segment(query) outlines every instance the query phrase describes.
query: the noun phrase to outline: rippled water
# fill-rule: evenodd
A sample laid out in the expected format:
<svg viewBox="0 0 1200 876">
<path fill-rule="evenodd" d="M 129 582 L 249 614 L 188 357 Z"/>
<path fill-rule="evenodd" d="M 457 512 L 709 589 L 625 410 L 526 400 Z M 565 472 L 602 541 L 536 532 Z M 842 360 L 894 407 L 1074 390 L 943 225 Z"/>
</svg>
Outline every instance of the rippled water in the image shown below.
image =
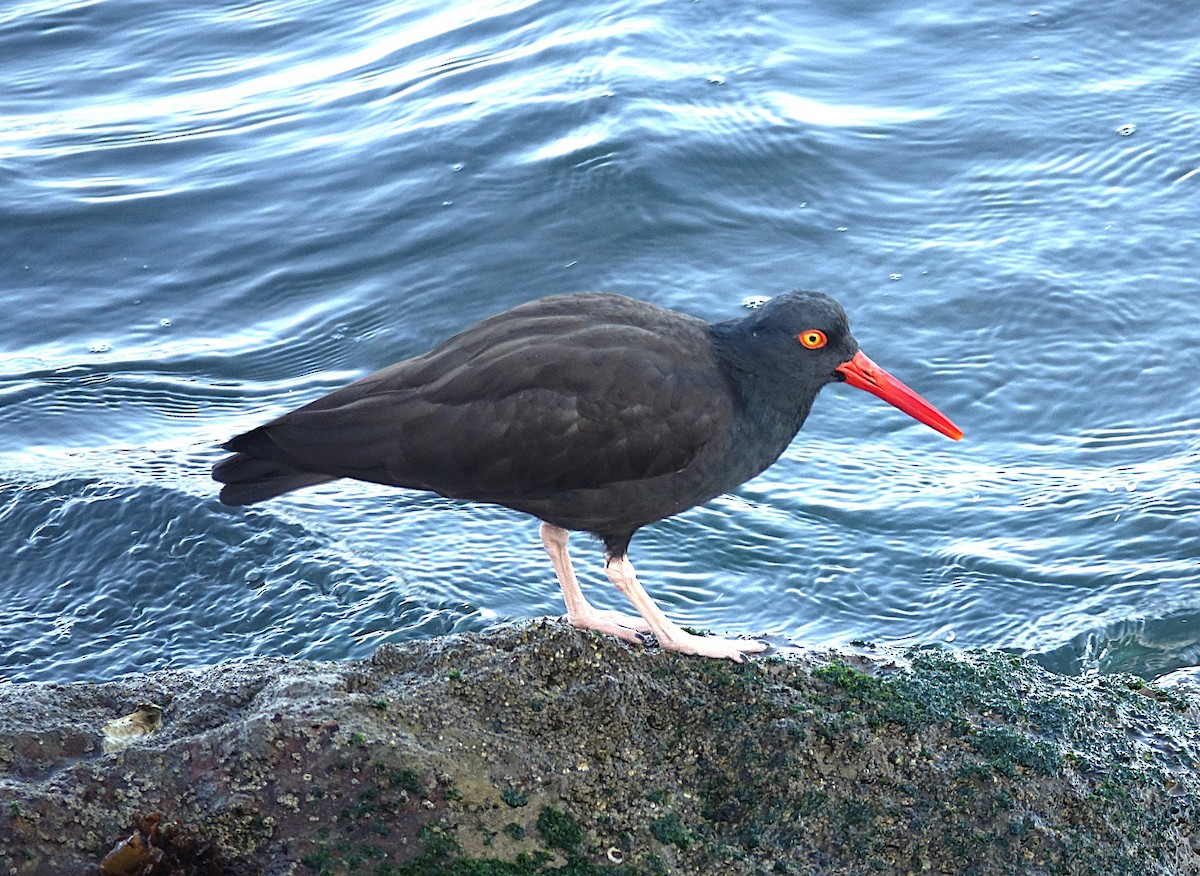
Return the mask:
<svg viewBox="0 0 1200 876">
<path fill-rule="evenodd" d="M 867 353 L 955 418 L 968 435 L 956 445 L 846 386 L 825 390 L 798 441 L 775 467 L 734 494 L 638 533 L 631 554 L 648 589 L 683 623 L 812 644 L 850 641 L 1008 647 L 1064 672 L 1127 670 L 1150 676 L 1200 661 L 1200 344 L 1200 135 L 1200 11 L 1182 2 L 1133 7 L 1115 2 L 888 4 L 657 2 L 434 2 L 338 4 L 302 0 L 206 4 L 28 0 L 0 10 L 0 666 L 0 678 L 70 680 L 261 655 L 362 657 L 381 642 L 475 628 L 563 609 L 533 521 L 507 511 L 368 486 L 321 487 L 241 512 L 220 507 L 207 473 L 222 439 L 435 342 L 480 317 L 548 293 L 614 290 L 718 320 L 738 314 L 743 297 L 807 286 L 839 296 Z M 580 536 L 575 553 L 598 604 L 621 607 L 599 572 L 600 547 Z"/>
</svg>

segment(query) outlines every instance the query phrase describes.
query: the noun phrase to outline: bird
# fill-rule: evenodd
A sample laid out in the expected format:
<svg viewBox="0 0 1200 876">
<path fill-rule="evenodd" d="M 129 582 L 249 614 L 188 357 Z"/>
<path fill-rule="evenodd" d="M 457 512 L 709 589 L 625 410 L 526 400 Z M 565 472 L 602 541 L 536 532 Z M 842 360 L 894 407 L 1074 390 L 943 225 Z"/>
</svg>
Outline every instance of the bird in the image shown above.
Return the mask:
<svg viewBox="0 0 1200 876">
<path fill-rule="evenodd" d="M 568 293 L 534 300 L 481 320 L 424 353 L 384 368 L 222 444 L 229 455 L 212 467 L 221 502 L 232 507 L 257 503 L 298 489 L 346 478 L 507 507 L 539 519 L 541 540 L 563 592 L 567 623 L 641 646 L 653 639 L 662 650 L 740 662 L 769 646 L 758 639 L 730 639 L 688 632 L 669 619 L 640 583 L 627 553 L 635 531 L 730 492 L 772 465 L 796 437 L 823 386 L 840 382 L 867 391 L 955 441 L 964 434 L 951 420 L 861 352 L 842 305 L 824 293 L 799 290 L 776 295 L 739 318 L 715 323 L 641 300 L 606 292 Z M 571 532 L 591 533 L 603 542 L 605 574 L 637 614 L 595 609 L 580 589 L 567 546 Z"/>
</svg>

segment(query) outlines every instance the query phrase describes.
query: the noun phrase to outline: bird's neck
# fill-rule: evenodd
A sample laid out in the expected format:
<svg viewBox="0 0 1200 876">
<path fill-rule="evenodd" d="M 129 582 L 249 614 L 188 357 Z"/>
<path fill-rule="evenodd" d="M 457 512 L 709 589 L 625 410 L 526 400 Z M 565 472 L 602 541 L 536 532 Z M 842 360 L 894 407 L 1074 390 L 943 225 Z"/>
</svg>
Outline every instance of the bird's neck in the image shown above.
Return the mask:
<svg viewBox="0 0 1200 876">
<path fill-rule="evenodd" d="M 715 355 L 736 399 L 738 424 L 747 435 L 754 437 L 756 443 L 770 444 L 775 452 L 781 453 L 803 425 L 815 399 L 815 392 L 797 384 L 792 376 L 782 372 L 764 343 L 759 341 L 752 328 L 744 319 L 710 325 L 709 330 Z"/>
</svg>

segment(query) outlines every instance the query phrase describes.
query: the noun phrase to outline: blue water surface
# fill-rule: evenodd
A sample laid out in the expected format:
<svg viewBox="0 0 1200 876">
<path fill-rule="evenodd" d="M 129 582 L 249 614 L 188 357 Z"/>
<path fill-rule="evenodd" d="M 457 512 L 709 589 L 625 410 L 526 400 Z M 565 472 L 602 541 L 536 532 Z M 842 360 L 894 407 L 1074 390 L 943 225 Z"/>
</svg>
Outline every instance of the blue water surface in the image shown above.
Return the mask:
<svg viewBox="0 0 1200 876">
<path fill-rule="evenodd" d="M 851 642 L 1013 649 L 1059 671 L 1159 673 L 1200 662 L 1200 245 L 1200 9 L 1189 3 L 1052 2 L 851 3 L 579 0 L 153 3 L 134 0 L 23 0 L 0 9 L 0 678 L 67 681 L 264 655 L 335 659 L 363 657 L 379 645 L 563 611 L 534 521 L 506 510 L 354 483 L 324 486 L 241 511 L 220 507 L 208 473 L 221 441 L 366 373 L 423 350 L 474 320 L 547 293 L 617 291 L 716 320 L 739 315 L 743 298 L 800 287 L 826 290 L 844 302 L 865 352 L 955 418 L 967 436 L 955 444 L 848 386 L 825 389 L 800 437 L 774 468 L 732 494 L 638 533 L 631 555 L 645 584 L 674 618 L 689 625 L 810 645 Z M 576 537 L 576 561 L 598 605 L 623 607 L 601 574 L 599 545 Z"/>
</svg>

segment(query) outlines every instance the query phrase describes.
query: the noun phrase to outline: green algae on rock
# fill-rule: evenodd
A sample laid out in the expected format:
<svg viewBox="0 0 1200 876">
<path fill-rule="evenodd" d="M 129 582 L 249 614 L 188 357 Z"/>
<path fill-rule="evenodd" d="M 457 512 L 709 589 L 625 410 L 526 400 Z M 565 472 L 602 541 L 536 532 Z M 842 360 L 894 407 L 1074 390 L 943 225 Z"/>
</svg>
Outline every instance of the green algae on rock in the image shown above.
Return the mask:
<svg viewBox="0 0 1200 876">
<path fill-rule="evenodd" d="M 1128 677 L 1062 678 L 1005 653 L 928 651 L 797 654 L 737 665 L 640 650 L 549 621 L 492 631 L 381 648 L 370 662 L 334 664 L 262 660 L 197 670 L 160 672 L 94 685 L 17 685 L 0 688 L 0 868 L 15 873 L 96 873 L 102 859 L 153 813 L 161 827 L 145 841 L 162 844 L 173 873 L 423 874 L 863 874 L 1200 874 L 1200 836 L 1194 827 L 1200 740 L 1197 700 Z M 162 727 L 117 751 L 104 753 L 100 727 L 143 701 L 163 704 Z"/>
</svg>

